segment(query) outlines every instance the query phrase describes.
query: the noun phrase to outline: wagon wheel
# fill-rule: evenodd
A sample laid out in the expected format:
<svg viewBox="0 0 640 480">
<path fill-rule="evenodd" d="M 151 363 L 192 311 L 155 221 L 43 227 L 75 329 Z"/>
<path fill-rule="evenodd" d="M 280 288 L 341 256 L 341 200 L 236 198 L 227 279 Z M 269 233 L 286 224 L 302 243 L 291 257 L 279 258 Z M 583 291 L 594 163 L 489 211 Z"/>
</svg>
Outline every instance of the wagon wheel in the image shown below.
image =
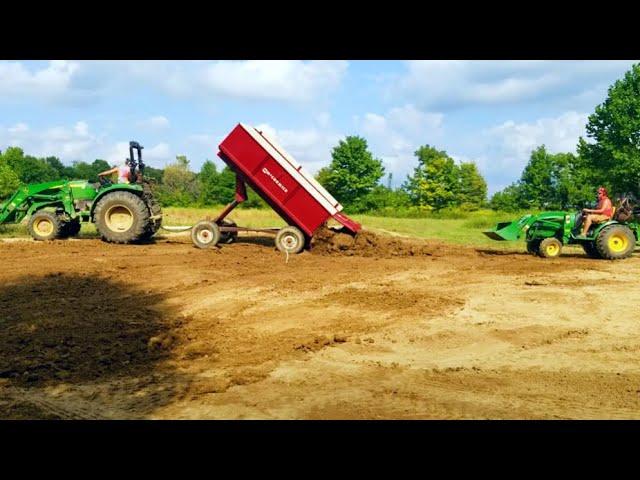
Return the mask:
<svg viewBox="0 0 640 480">
<path fill-rule="evenodd" d="M 283 253 L 295 254 L 300 252 L 304 248 L 306 239 L 302 231 L 297 228 L 292 226 L 288 226 L 279 230 L 276 236 L 275 241 L 276 247 Z"/>
<path fill-rule="evenodd" d="M 204 220 L 199 222 L 192 228 L 191 235 L 192 241 L 198 248 L 205 249 L 210 248 L 218 244 L 220 240 L 220 231 L 218 226 L 213 222 Z"/>
</svg>

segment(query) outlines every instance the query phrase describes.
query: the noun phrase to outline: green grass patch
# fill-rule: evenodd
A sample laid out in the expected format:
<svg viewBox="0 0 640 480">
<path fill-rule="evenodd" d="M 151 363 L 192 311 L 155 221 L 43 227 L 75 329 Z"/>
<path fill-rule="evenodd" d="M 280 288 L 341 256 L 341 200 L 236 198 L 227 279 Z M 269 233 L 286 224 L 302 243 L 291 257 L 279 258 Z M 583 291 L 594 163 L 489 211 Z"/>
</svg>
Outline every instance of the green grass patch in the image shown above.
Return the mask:
<svg viewBox="0 0 640 480">
<path fill-rule="evenodd" d="M 182 226 L 193 225 L 199 221 L 206 218 L 213 219 L 224 209 L 224 206 L 204 208 L 193 208 L 171 207 L 163 208 L 163 225 L 174 226 Z M 282 227 L 287 224 L 271 209 L 234 209 L 226 219 L 233 221 L 240 226 L 254 227 L 258 228 L 277 227 Z"/>
<path fill-rule="evenodd" d="M 361 214 L 350 215 L 366 228 L 378 232 L 416 238 L 441 240 L 453 243 L 502 249 L 524 249 L 524 242 L 499 242 L 491 240 L 482 234 L 482 230 L 493 227 L 497 222 L 514 220 L 520 217 L 522 213 L 509 213 L 486 210 L 461 213 L 462 218 L 441 218 L 450 216 L 451 212 L 439 215 L 433 214 L 420 218 L 399 218 Z M 164 216 L 163 225 L 172 226 L 190 226 L 208 217 L 213 220 L 225 206 L 206 208 L 194 208 L 168 207 L 163 209 Z M 271 209 L 236 209 L 227 218 L 241 226 L 261 228 L 285 226 L 285 222 Z M 0 238 L 10 238 L 29 237 L 25 225 L 0 225 Z M 83 224 L 80 236 L 86 237 L 97 236 L 94 224 Z"/>
<path fill-rule="evenodd" d="M 17 238 L 21 237 L 28 236 L 27 230 L 25 225 L 10 224 L 6 225 L 0 225 L 0 238 Z"/>
<path fill-rule="evenodd" d="M 473 246 L 489 246 L 502 249 L 517 249 L 524 248 L 523 242 L 499 242 L 491 240 L 482 233 L 483 228 L 469 226 L 470 219 L 443 219 L 423 218 L 417 219 L 403 218 L 378 217 L 366 215 L 354 215 L 353 217 L 366 228 L 383 233 L 390 233 L 408 237 L 440 240 L 448 242 Z"/>
</svg>

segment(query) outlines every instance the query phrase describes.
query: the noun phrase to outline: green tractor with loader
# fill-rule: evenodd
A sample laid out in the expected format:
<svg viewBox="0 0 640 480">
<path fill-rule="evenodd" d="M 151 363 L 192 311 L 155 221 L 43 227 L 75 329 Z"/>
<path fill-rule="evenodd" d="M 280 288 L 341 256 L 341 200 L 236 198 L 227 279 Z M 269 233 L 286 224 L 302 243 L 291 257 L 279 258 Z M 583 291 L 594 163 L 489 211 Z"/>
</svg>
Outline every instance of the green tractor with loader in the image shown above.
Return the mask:
<svg viewBox="0 0 640 480">
<path fill-rule="evenodd" d="M 498 223 L 494 228 L 483 232 L 489 238 L 500 241 L 514 241 L 525 237 L 528 253 L 547 258 L 559 257 L 565 245 L 581 245 L 588 257 L 614 260 L 630 257 L 633 253 L 640 234 L 640 210 L 632 195 L 627 195 L 619 201 L 610 220 L 602 223 L 592 225 L 585 237 L 580 237 L 580 227 L 582 220 L 582 212 L 552 211 L 535 214 L 528 214 L 515 221 Z"/>
<path fill-rule="evenodd" d="M 130 158 L 126 160 L 130 170 L 129 183 L 114 183 L 102 178 L 97 185 L 83 180 L 63 180 L 22 186 L 7 200 L 0 204 L 0 225 L 10 223 L 20 223 L 28 218 L 27 228 L 30 234 L 35 240 L 49 240 L 72 237 L 79 233 L 83 223 L 93 222 L 99 234 L 106 241 L 116 243 L 128 243 L 150 239 L 161 228 L 162 216 L 161 207 L 154 197 L 150 183 L 144 176 L 144 164 L 142 158 L 142 145 L 133 141 L 129 143 Z"/>
</svg>

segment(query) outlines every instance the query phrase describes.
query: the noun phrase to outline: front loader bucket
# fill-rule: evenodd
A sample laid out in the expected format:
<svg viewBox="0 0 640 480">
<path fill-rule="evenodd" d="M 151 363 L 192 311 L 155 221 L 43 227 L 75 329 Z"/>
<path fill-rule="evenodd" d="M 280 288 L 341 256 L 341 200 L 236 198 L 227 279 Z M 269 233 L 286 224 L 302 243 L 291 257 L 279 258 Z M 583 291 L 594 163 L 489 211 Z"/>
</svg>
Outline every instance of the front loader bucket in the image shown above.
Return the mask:
<svg viewBox="0 0 640 480">
<path fill-rule="evenodd" d="M 494 240 L 503 241 L 508 241 L 517 240 L 519 237 L 520 229 L 517 222 L 503 222 L 498 224 L 492 229 L 483 232 L 485 235 Z"/>
<path fill-rule="evenodd" d="M 494 240 L 503 241 L 509 241 L 518 240 L 522 234 L 528 222 L 532 215 L 525 215 L 525 216 L 516 221 L 499 223 L 493 228 L 489 230 L 483 231 L 485 235 Z"/>
</svg>

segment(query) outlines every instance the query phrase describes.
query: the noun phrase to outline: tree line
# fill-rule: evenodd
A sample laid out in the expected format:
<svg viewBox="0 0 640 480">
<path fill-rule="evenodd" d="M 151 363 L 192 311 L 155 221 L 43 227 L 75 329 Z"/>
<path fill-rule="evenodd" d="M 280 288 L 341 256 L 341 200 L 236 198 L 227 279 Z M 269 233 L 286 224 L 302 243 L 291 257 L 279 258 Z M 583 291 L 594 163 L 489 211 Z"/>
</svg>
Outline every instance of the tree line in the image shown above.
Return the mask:
<svg viewBox="0 0 640 480">
<path fill-rule="evenodd" d="M 589 117 L 586 129 L 589 141 L 579 138 L 577 153 L 552 153 L 543 145 L 534 149 L 519 179 L 487 199 L 487 183 L 473 162 L 457 162 L 444 151 L 428 144 L 418 147 L 414 153 L 416 164 L 412 172 L 399 187 L 392 188 L 392 174 L 386 172 L 382 162 L 370 152 L 366 139 L 359 136 L 348 136 L 332 149 L 330 164 L 319 171 L 315 178 L 350 212 L 377 212 L 381 214 L 397 214 L 407 210 L 420 213 L 453 208 L 468 210 L 483 208 L 512 211 L 527 209 L 564 209 L 583 206 L 593 200 L 598 186 L 603 185 L 611 192 L 640 194 L 640 65 L 635 65 L 609 88 L 607 98 Z M 210 160 L 205 161 L 198 173 L 191 171 L 189 159 L 178 155 L 175 162 L 162 169 L 147 168 L 145 173 L 156 181 L 159 200 L 166 206 L 204 206 L 224 204 L 233 199 L 235 190 L 235 174 L 227 167 L 220 169 Z M 91 163 L 77 162 L 67 167 L 56 157 L 37 158 L 26 154 L 19 148 L 12 147 L 0 154 L 0 199 L 9 195 L 22 183 L 36 183 L 61 179 L 85 179 L 96 182 L 98 172 L 111 168 L 105 160 L 97 159 Z M 243 207 L 266 207 L 266 203 L 249 188 L 249 199 Z"/>
<path fill-rule="evenodd" d="M 493 196 L 490 204 L 492 208 L 501 210 L 536 209 L 563 209 L 580 207 L 593 201 L 598 187 L 604 185 L 613 195 L 625 195 L 630 193 L 636 197 L 640 196 L 640 64 L 635 64 L 624 76 L 609 87 L 607 97 L 588 118 L 586 129 L 588 140 L 580 137 L 577 147 L 577 154 L 567 153 L 548 153 L 544 145 L 534 150 L 519 180 Z"/>
<path fill-rule="evenodd" d="M 381 160 L 374 157 L 369 150 L 365 139 L 357 136 L 348 136 L 333 149 L 331 165 L 320 170 L 316 177 L 345 207 L 348 212 L 363 212 L 388 208 L 395 209 L 416 206 L 429 210 L 465 205 L 471 208 L 477 208 L 486 204 L 487 184 L 473 163 L 456 164 L 446 153 L 428 145 L 420 148 L 416 153 L 418 164 L 414 172 L 400 188 L 391 188 L 391 173 L 385 186 L 381 182 L 385 176 L 385 169 Z M 162 169 L 146 167 L 145 174 L 157 184 L 156 190 L 159 201 L 164 205 L 185 207 L 218 205 L 230 202 L 235 196 L 235 174 L 228 166 L 218 169 L 215 163 L 209 160 L 205 161 L 199 172 L 192 172 L 187 156 L 177 156 L 176 161 Z M 70 166 L 65 165 L 56 157 L 37 158 L 27 154 L 19 147 L 11 147 L 0 154 L 0 198 L 7 197 L 22 184 L 79 179 L 98 182 L 98 173 L 112 168 L 105 160 L 97 159 L 90 163 L 77 161 Z M 242 204 L 245 208 L 267 207 L 266 203 L 249 188 L 247 201 Z"/>
</svg>

